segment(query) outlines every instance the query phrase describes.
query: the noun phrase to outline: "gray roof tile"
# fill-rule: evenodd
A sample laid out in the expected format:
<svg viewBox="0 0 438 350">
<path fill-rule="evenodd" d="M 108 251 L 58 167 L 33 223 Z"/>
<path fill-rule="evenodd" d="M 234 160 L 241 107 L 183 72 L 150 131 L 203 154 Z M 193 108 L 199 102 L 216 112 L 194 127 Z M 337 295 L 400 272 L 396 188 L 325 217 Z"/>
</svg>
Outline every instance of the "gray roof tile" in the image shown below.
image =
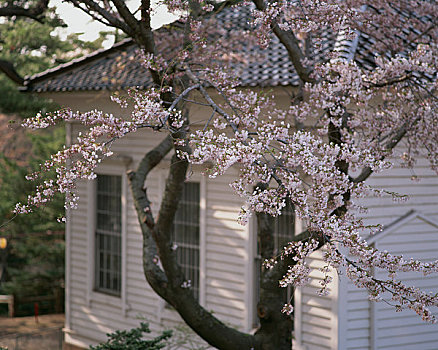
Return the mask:
<svg viewBox="0 0 438 350">
<path fill-rule="evenodd" d="M 25 79 L 25 90 L 39 92 L 62 91 L 110 90 L 125 89 L 131 87 L 145 88 L 151 84 L 149 73 L 138 61 L 138 48 L 131 39 L 127 39 L 106 50 L 99 50 L 91 54 Z M 251 52 L 261 58 L 246 64 L 238 64 L 234 65 L 242 86 L 276 86 L 295 85 L 299 84 L 299 79 L 285 49 L 276 36 L 272 35 L 270 45 L 267 50 L 263 50 L 256 46 L 250 48 Z M 319 51 L 315 52 L 313 59 L 320 61 L 327 59 L 326 53 L 334 49 L 342 54 L 343 59 L 354 59 L 361 66 L 368 69 L 374 67 L 373 39 L 366 34 L 358 33 L 354 39 L 347 39 L 342 31 L 336 35 L 328 30 L 323 33 Z M 250 27 L 249 23 L 251 16 L 249 7 L 227 7 L 217 15 L 218 20 L 224 23 L 224 27 L 229 31 L 238 30 L 257 30 Z"/>
<path fill-rule="evenodd" d="M 151 82 L 148 71 L 136 60 L 137 54 L 137 47 L 132 40 L 128 39 L 106 50 L 101 50 L 25 79 L 25 90 L 37 92 L 95 90 L 110 90 L 125 89 L 131 87 L 147 87 Z M 297 85 L 299 80 L 286 51 L 276 37 L 272 34 L 272 40 L 268 50 L 262 50 L 258 47 L 251 48 L 252 53 L 260 54 L 261 58 L 257 61 L 244 65 L 236 65 L 235 68 L 239 75 L 242 86 L 262 86 Z M 217 16 L 219 21 L 223 22 L 228 31 L 237 30 L 254 30 L 248 23 L 250 19 L 250 10 L 247 6 L 243 8 L 229 7 L 220 12 Z M 324 51 L 332 49 L 335 41 L 335 36 L 328 31 L 324 35 L 321 51 L 315 54 L 318 59 L 324 58 Z M 116 69 L 122 65 L 124 69 Z"/>
</svg>

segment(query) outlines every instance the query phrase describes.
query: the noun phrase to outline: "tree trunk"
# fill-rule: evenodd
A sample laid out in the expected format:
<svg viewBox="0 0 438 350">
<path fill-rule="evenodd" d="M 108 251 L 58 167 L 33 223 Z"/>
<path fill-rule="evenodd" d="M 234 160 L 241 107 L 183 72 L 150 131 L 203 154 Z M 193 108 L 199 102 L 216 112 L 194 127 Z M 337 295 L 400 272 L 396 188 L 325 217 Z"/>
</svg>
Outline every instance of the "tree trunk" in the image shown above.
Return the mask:
<svg viewBox="0 0 438 350">
<path fill-rule="evenodd" d="M 293 321 L 291 316 L 281 312 L 284 305 L 286 289 L 279 286 L 279 281 L 283 275 L 283 269 L 271 269 L 261 268 L 260 281 L 260 300 L 257 306 L 257 312 L 260 322 L 260 326 L 255 335 L 261 350 L 290 350 L 292 347 L 292 341 Z M 259 247 L 262 261 L 272 258 L 275 252 L 274 241 L 274 218 L 267 214 L 258 213 L 257 216 Z M 259 184 L 259 187 L 265 185 Z"/>
<path fill-rule="evenodd" d="M 255 336 L 257 340 L 261 345 L 261 350 L 290 350 L 292 347 L 292 341 L 293 321 L 291 316 L 281 312 L 283 305 L 284 290 L 277 285 L 279 280 L 275 275 L 277 273 L 271 273 L 272 270 L 264 271 L 262 274 L 261 280 L 260 297 L 260 301 L 257 306 L 257 313 L 260 320 L 260 327 Z"/>
</svg>

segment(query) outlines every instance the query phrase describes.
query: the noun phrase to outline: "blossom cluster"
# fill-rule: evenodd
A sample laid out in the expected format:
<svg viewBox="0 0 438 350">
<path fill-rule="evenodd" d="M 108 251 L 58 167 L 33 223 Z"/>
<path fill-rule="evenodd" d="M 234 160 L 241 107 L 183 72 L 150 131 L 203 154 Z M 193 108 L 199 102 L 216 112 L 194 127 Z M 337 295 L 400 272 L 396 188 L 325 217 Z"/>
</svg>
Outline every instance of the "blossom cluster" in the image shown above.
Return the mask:
<svg viewBox="0 0 438 350">
<path fill-rule="evenodd" d="M 96 177 L 95 170 L 104 157 L 112 156 L 111 146 L 114 141 L 145 126 L 156 128 L 162 127 L 169 118 L 172 122 L 169 126 L 181 127 L 181 112 L 169 110 L 162 107 L 156 90 L 152 89 L 146 94 L 132 88 L 126 96 L 113 96 L 113 100 L 125 108 L 130 101 L 134 106 L 129 120 L 95 110 L 83 113 L 76 112 L 66 109 L 44 116 L 39 114 L 34 118 L 30 118 L 23 121 L 22 126 L 33 129 L 44 128 L 62 121 L 71 122 L 76 121 L 90 128 L 84 133 L 80 132 L 76 139 L 76 142 L 55 154 L 48 160 L 42 164 L 40 170 L 27 176 L 27 180 L 36 180 L 52 169 L 56 171 L 56 181 L 45 181 L 35 189 L 35 193 L 28 196 L 27 203 L 17 203 L 14 212 L 19 213 L 29 213 L 35 208 L 51 200 L 56 193 L 62 193 L 66 195 L 66 208 L 76 208 L 78 198 L 75 193 L 77 179 L 92 179 Z"/>
</svg>

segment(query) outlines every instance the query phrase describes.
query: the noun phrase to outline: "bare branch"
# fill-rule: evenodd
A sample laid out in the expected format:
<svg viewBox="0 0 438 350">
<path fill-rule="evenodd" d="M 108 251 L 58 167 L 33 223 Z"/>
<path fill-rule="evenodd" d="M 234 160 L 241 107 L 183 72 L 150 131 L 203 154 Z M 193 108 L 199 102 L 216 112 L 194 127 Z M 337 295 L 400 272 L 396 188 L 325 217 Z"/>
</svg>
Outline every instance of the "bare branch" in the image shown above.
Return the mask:
<svg viewBox="0 0 438 350">
<path fill-rule="evenodd" d="M 5 60 L 0 59 L 0 71 L 1 71 L 13 81 L 19 85 L 23 85 L 24 81 L 24 80 L 16 71 L 12 63 Z"/>
<path fill-rule="evenodd" d="M 135 17 L 130 11 L 129 9 L 126 5 L 125 1 L 121 0 L 112 0 L 112 1 L 116 8 L 120 16 L 122 17 L 126 24 L 134 33 L 138 32 L 139 28 L 138 20 Z"/>
<path fill-rule="evenodd" d="M 167 283 L 167 278 L 164 273 L 158 265 L 158 254 L 156 244 L 151 233 L 154 227 L 154 220 L 151 209 L 151 204 L 148 198 L 144 183 L 149 173 L 169 152 L 172 148 L 173 143 L 171 136 L 168 136 L 158 145 L 144 156 L 137 168 L 136 172 L 132 171 L 128 172 L 128 177 L 140 226 L 143 234 L 143 263 L 146 277 L 151 285 L 158 291 L 164 293 Z"/>
<path fill-rule="evenodd" d="M 44 18 L 44 13 L 48 7 L 49 0 L 40 0 L 33 6 L 29 8 L 25 8 L 20 6 L 12 5 L 14 4 L 9 4 L 4 7 L 0 7 L 0 17 L 14 17 L 12 16 L 21 17 L 25 17 L 33 19 L 39 22 L 43 22 Z"/>
<path fill-rule="evenodd" d="M 407 126 L 405 123 L 403 126 L 399 128 L 390 141 L 386 144 L 385 149 L 388 152 L 395 148 L 397 145 L 402 139 L 406 134 L 407 130 Z M 373 172 L 373 170 L 369 167 L 365 167 L 361 172 L 356 178 L 352 178 L 349 180 L 355 183 L 359 183 L 365 181 Z M 414 123 L 417 121 L 415 119 Z"/>
<path fill-rule="evenodd" d="M 304 56 L 302 51 L 300 48 L 298 40 L 292 31 L 285 31 L 281 29 L 277 24 L 273 24 L 272 29 L 275 34 L 286 49 L 293 65 L 298 75 L 303 82 L 315 82 L 315 80 L 310 77 L 310 72 L 307 67 L 303 66 Z M 255 4 L 257 9 L 261 11 L 265 10 L 266 6 L 263 0 L 253 0 L 254 4 Z"/>
<path fill-rule="evenodd" d="M 100 6 L 98 3 L 92 0 L 69 0 L 74 6 L 80 9 L 90 16 L 104 24 L 113 26 L 120 29 L 129 35 L 133 35 L 131 28 L 125 23 L 118 18 L 118 16 L 112 13 L 105 8 Z M 81 5 L 85 6 L 84 9 Z M 103 18 L 99 18 L 100 15 Z"/>
</svg>

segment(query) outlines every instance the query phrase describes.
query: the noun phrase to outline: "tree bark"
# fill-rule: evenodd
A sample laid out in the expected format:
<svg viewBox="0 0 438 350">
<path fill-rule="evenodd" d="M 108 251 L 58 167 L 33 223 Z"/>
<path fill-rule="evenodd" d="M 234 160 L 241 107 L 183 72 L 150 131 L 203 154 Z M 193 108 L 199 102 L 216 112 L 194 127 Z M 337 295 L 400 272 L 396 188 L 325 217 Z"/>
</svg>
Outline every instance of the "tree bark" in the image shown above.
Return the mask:
<svg viewBox="0 0 438 350">
<path fill-rule="evenodd" d="M 12 63 L 8 61 L 1 59 L 0 60 L 0 71 L 1 71 L 13 81 L 19 85 L 23 85 L 24 81 L 24 78 L 19 75 L 16 71 Z"/>
<path fill-rule="evenodd" d="M 262 268 L 260 276 L 260 300 L 257 305 L 257 312 L 260 322 L 260 326 L 255 335 L 257 340 L 260 344 L 260 349 L 265 350 L 290 350 L 292 346 L 292 341 L 293 321 L 291 316 L 281 312 L 284 303 L 285 289 L 279 286 L 279 281 L 283 275 L 283 271 L 277 268 L 269 269 Z M 274 224 L 274 220 L 270 215 L 262 213 L 257 213 L 258 236 L 260 249 L 262 260 L 271 258 L 274 253 L 274 234 L 273 230 Z"/>
<path fill-rule="evenodd" d="M 39 22 L 42 22 L 44 18 L 44 12 L 48 9 L 49 0 L 40 0 L 33 5 L 34 6 L 27 7 L 14 5 L 12 2 L 3 7 L 0 7 L 0 17 L 25 17 L 30 18 Z"/>
<path fill-rule="evenodd" d="M 144 182 L 150 172 L 169 152 L 173 146 L 173 140 L 170 135 L 154 149 L 147 153 L 139 165 L 136 172 L 130 171 L 128 175 L 138 217 L 143 236 L 143 262 L 145 277 L 155 292 L 172 305 L 190 327 L 209 344 L 219 349 L 230 350 L 254 349 L 255 350 L 262 349 L 258 344 L 255 337 L 241 332 L 223 323 L 202 307 L 195 298 L 191 289 L 183 286 L 185 278 L 177 262 L 175 251 L 171 249 L 171 235 L 172 223 L 177 209 L 186 175 L 187 163 L 174 155 L 171 162 L 164 195 L 157 220 L 152 215 L 150 208 L 150 202 L 147 196 L 147 191 L 144 187 Z M 163 269 L 159 268 L 158 260 L 162 263 Z"/>
</svg>

